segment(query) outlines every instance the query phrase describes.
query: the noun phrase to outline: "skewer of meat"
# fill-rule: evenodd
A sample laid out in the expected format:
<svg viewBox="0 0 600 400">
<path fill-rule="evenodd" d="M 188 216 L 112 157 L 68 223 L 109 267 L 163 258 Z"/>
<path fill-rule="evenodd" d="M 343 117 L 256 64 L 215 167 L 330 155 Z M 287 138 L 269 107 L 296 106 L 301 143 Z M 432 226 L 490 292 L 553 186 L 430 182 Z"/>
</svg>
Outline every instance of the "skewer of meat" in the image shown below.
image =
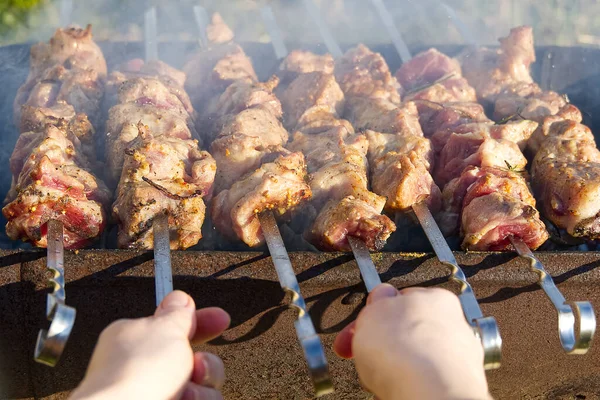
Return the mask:
<svg viewBox="0 0 600 400">
<path fill-rule="evenodd" d="M 345 113 L 356 129 L 364 129 L 371 133 L 371 142 L 369 148 L 372 173 L 372 179 L 383 179 L 381 188 L 388 188 L 392 182 L 393 192 L 385 191 L 380 194 L 389 195 L 385 206 L 393 210 L 411 208 L 415 213 L 440 261 L 452 269 L 451 278 L 462 285 L 459 297 L 467 320 L 481 340 L 484 350 L 484 366 L 489 369 L 498 368 L 500 364 L 501 340 L 495 319 L 491 317 L 484 318 L 471 287 L 443 237 L 429 209 L 431 205 L 439 204 L 439 192 L 428 171 L 430 167 L 427 155 L 427 142 L 419 139 L 420 128 L 413 104 L 401 109 L 397 81 L 392 77 L 384 58 L 362 45 L 348 51 L 343 57 L 337 59 L 335 67 L 336 78 L 346 97 Z M 424 180 L 416 176 L 414 181 L 423 184 L 416 186 L 402 185 L 417 169 Z M 316 22 L 326 30 L 326 25 L 320 18 L 316 18 Z M 385 175 L 386 169 L 392 173 Z M 421 148 L 426 151 L 414 151 Z M 377 188 L 374 182 L 373 189 Z"/>
<path fill-rule="evenodd" d="M 39 43 L 32 46 L 29 74 L 25 83 L 19 88 L 14 104 L 15 124 L 21 132 L 10 160 L 10 166 L 13 177 L 12 187 L 6 198 L 3 213 L 7 220 L 6 232 L 9 237 L 31 242 L 36 246 L 48 248 L 47 268 L 54 274 L 50 282 L 55 290 L 47 296 L 46 314 L 51 323 L 49 331 L 40 329 L 34 355 L 36 361 L 52 366 L 56 365 L 66 344 L 75 321 L 76 309 L 65 305 L 64 249 L 78 249 L 94 241 L 101 235 L 106 223 L 105 209 L 110 195 L 103 183 L 92 172 L 99 169 L 94 149 L 94 129 L 90 121 L 97 121 L 101 99 L 104 93 L 103 82 L 106 75 L 106 64 L 100 48 L 92 41 L 91 26 L 84 29 L 76 28 L 58 29 L 48 43 Z"/>
<path fill-rule="evenodd" d="M 283 58 L 278 73 L 281 81 L 277 89 L 277 94 L 282 103 L 285 127 L 295 134 L 288 148 L 301 151 L 305 155 L 310 176 L 309 182 L 313 193 L 313 200 L 310 206 L 310 222 L 302 224 L 306 227 L 305 237 L 319 248 L 329 250 L 353 251 L 367 289 L 371 290 L 381 282 L 369 253 L 369 249 L 379 249 L 396 227 L 388 217 L 381 215 L 385 199 L 368 190 L 367 159 L 368 143 L 364 135 L 355 135 L 350 123 L 340 118 L 345 102 L 344 96 L 333 74 L 333 59 L 330 55 L 318 56 L 308 52 L 295 51 Z M 286 49 L 273 17 L 264 21 L 271 36 L 275 51 Z M 305 218 L 306 211 L 300 218 Z"/>
<path fill-rule="evenodd" d="M 212 19 L 212 23 L 206 30 L 209 41 L 217 42 L 216 46 L 204 51 L 185 68 L 195 73 L 193 96 L 196 103 L 204 105 L 201 120 L 209 123 L 209 131 L 204 132 L 217 163 L 218 172 L 215 185 L 215 195 L 211 208 L 212 219 L 217 229 L 230 238 L 238 238 L 251 247 L 266 242 L 283 289 L 292 293 L 292 306 L 299 311 L 296 327 L 297 336 L 303 348 L 317 396 L 333 392 L 333 387 L 329 375 L 327 362 L 322 345 L 306 309 L 306 305 L 275 219 L 275 213 L 281 216 L 288 214 L 311 197 L 311 189 L 306 182 L 307 174 L 303 153 L 288 151 L 284 146 L 288 139 L 288 134 L 281 123 L 281 103 L 272 93 L 279 80 L 275 78 L 265 83 L 258 83 L 251 62 L 240 47 L 232 42 L 218 44 L 224 38 L 231 40 L 233 35 L 222 33 L 231 31 L 216 13 Z"/>
<path fill-rule="evenodd" d="M 508 162 L 508 171 L 498 165 L 483 168 L 469 166 L 444 188 L 445 210 L 451 214 L 461 213 L 462 231 L 477 230 L 493 225 L 494 218 L 507 218 L 512 219 L 516 216 L 525 221 L 518 225 L 511 221 L 501 229 L 495 228 L 494 234 L 475 238 L 505 248 L 512 245 L 519 255 L 529 260 L 533 270 L 539 274 L 539 284 L 553 303 L 559 314 L 559 335 L 563 350 L 574 355 L 587 352 L 595 330 L 595 316 L 590 302 L 574 302 L 579 317 L 579 337 L 575 333 L 575 320 L 573 308 L 568 305 L 541 263 L 530 250 L 548 234 L 540 236 L 541 222 L 533 212 L 535 201 L 524 177 L 524 171 L 515 174 Z M 522 45 L 515 48 L 501 50 L 507 54 L 518 54 L 522 64 L 506 68 L 507 58 L 498 63 L 499 68 L 495 69 L 489 62 L 494 59 L 489 54 L 476 56 L 480 61 L 486 59 L 486 67 L 492 67 L 490 71 L 479 70 L 475 73 L 473 65 L 468 65 L 470 81 L 475 83 L 478 94 L 485 100 L 496 100 L 504 95 L 514 96 L 510 91 L 502 91 L 498 86 L 514 87 L 520 85 L 513 82 L 524 76 L 524 69 L 528 70 L 531 58 L 522 54 L 533 54 L 533 44 L 519 28 L 514 37 L 503 40 L 503 45 L 515 41 Z M 504 126 L 500 128 L 489 121 L 473 123 L 464 114 L 459 118 L 454 118 L 450 126 L 437 126 L 445 137 L 449 131 L 458 136 L 481 129 L 490 134 L 497 134 L 521 147 L 542 141 L 544 124 L 535 130 L 536 134 L 530 138 L 536 123 L 522 117 L 513 122 L 502 121 Z M 569 140 L 584 137 L 585 144 L 579 148 L 589 155 L 594 138 L 583 129 L 577 129 L 577 122 L 568 121 Z M 447 66 L 456 62 L 439 53 L 436 58 L 445 62 L 431 62 L 431 54 L 421 56 L 437 69 L 437 75 L 447 73 Z M 540 153 L 540 159 L 554 159 L 553 149 L 561 145 L 549 144 L 549 152 Z M 408 70 L 417 71 L 421 66 L 404 64 L 397 74 L 402 75 Z M 533 96 L 522 101 L 526 104 L 540 104 L 540 97 Z M 520 202 L 530 206 L 515 209 L 506 205 Z M 566 113 L 577 115 L 577 111 L 568 106 Z M 563 141 L 564 148 L 578 147 Z M 534 175 L 534 184 L 542 178 Z M 473 241 L 467 235 L 466 244 Z M 554 171 L 550 168 L 544 172 L 549 174 Z M 551 112 L 549 107 L 541 113 Z M 513 129 L 505 129 L 511 123 Z M 498 154 L 494 154 L 492 158 L 497 158 Z M 432 119 L 432 113 L 427 117 Z M 470 59 L 467 64 L 474 62 Z"/>
</svg>

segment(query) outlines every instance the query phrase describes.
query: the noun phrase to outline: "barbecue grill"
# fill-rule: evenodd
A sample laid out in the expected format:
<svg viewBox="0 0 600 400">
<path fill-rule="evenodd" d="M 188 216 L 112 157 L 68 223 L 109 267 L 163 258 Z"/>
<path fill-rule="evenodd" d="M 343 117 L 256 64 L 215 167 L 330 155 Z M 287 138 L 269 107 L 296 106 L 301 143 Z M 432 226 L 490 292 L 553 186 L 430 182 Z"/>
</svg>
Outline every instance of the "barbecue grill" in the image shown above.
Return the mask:
<svg viewBox="0 0 600 400">
<path fill-rule="evenodd" d="M 44 324 L 45 253 L 2 237 L 0 258 L 2 331 L 6 333 L 0 341 L 0 348 L 8 362 L 0 362 L 1 396 L 8 398 L 59 398 L 75 386 L 81 378 L 98 334 L 107 323 L 117 318 L 150 314 L 154 306 L 152 257 L 151 253 L 116 250 L 116 233 L 113 227 L 105 241 L 88 249 L 67 253 L 65 260 L 68 303 L 78 310 L 78 318 L 61 363 L 55 370 L 43 367 L 30 360 L 37 329 Z M 222 357 L 228 367 L 228 384 L 224 390 L 225 398 L 280 398 L 313 396 L 302 353 L 291 328 L 295 313 L 284 306 L 287 301 L 280 289 L 265 246 L 261 252 L 246 252 L 246 247 L 229 241 L 207 230 L 206 238 L 190 250 L 172 252 L 174 287 L 191 292 L 198 306 L 219 305 L 232 312 L 232 329 L 208 347 Z M 497 318 L 504 342 L 502 369 L 489 373 L 490 389 L 497 398 L 540 396 L 547 398 L 591 398 L 600 392 L 600 367 L 597 347 L 582 357 L 569 356 L 562 352 L 556 336 L 557 327 L 554 310 L 535 283 L 536 277 L 524 260 L 507 253 L 468 253 L 457 252 L 456 256 L 474 290 L 485 314 Z M 353 257 L 348 254 L 314 252 L 312 246 L 284 231 L 287 248 L 311 316 L 324 343 L 337 398 L 364 398 L 350 362 L 337 360 L 329 350 L 336 332 L 353 319 L 364 304 L 365 294 Z M 536 82 L 569 96 L 570 102 L 582 110 L 584 121 L 595 133 L 600 127 L 595 111 L 594 83 L 598 78 L 595 68 L 600 62 L 600 51 L 588 48 L 537 47 L 537 63 L 532 71 Z M 456 290 L 458 286 L 447 282 L 446 270 L 431 253 L 426 237 L 418 226 L 407 226 L 404 232 L 397 232 L 381 253 L 373 254 L 373 260 L 382 279 L 398 287 L 442 285 Z M 593 244 L 563 244 L 549 243 L 543 251 L 536 253 L 568 300 L 590 300 L 596 309 L 600 309 L 600 295 L 596 290 L 600 255 Z M 0 49 L 3 59 L 12 61 L 0 65 L 0 77 L 6 92 L 0 103 L 3 110 L 11 110 L 13 99 L 28 70 L 29 45 L 14 45 Z M 278 69 L 279 62 L 271 44 L 242 43 L 242 47 L 251 58 L 262 82 Z M 148 53 L 142 43 L 99 43 L 107 57 L 109 70 L 132 58 L 143 57 Z M 197 47 L 194 43 L 177 42 L 159 45 L 158 53 L 162 59 L 179 68 Z M 12 112 L 0 114 L 6 146 L 0 160 L 6 166 L 18 134 L 12 120 Z M 370 47 L 383 55 L 393 72 L 401 63 L 396 49 L 391 44 Z M 438 45 L 439 50 L 450 55 L 458 54 L 464 47 Z M 10 189 L 10 177 L 5 174 L 0 177 L 0 190 L 5 193 Z M 322 45 L 308 48 L 318 53 L 326 52 Z M 356 43 L 342 43 L 342 51 L 352 47 Z M 416 54 L 425 48 L 411 48 L 409 53 Z"/>
</svg>

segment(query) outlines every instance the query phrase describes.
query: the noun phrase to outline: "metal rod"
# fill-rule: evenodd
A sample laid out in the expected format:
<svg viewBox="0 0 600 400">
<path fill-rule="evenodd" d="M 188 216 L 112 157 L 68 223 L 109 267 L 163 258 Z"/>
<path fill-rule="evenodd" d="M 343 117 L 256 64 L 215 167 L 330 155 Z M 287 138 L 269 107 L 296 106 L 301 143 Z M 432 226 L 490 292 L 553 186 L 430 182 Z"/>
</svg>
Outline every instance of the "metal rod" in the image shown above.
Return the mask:
<svg viewBox="0 0 600 400">
<path fill-rule="evenodd" d="M 327 26 L 325 22 L 321 16 L 319 10 L 312 0 L 302 0 L 305 6 L 312 19 L 316 24 L 322 37 L 325 44 L 328 50 L 333 56 L 335 58 L 341 57 L 343 53 L 337 42 Z"/>
<path fill-rule="evenodd" d="M 464 273 L 460 267 L 439 228 L 427 205 L 423 203 L 413 204 L 413 209 L 440 262 L 451 268 L 451 279 L 460 284 L 460 292 L 458 296 L 467 321 L 471 326 L 475 333 L 481 340 L 484 351 L 484 365 L 485 369 L 496 369 L 500 367 L 502 341 L 495 318 L 493 317 L 484 317 L 478 303 L 473 290 L 468 282 Z"/>
<path fill-rule="evenodd" d="M 58 362 L 66 345 L 75 322 L 76 312 L 75 308 L 65 305 L 66 296 L 65 291 L 64 264 L 64 246 L 63 223 L 54 219 L 47 222 L 47 269 L 54 274 L 49 282 L 54 290 L 47 295 L 46 316 L 51 323 L 48 331 L 43 329 L 39 331 L 33 357 L 37 362 L 54 367 Z"/>
<path fill-rule="evenodd" d="M 349 236 L 348 240 L 354 256 L 360 270 L 361 275 L 366 287 L 367 292 L 371 292 L 375 287 L 381 284 L 381 279 L 372 260 L 369 250 L 364 241 L 355 237 Z"/>
<path fill-rule="evenodd" d="M 258 216 L 265 239 L 283 291 L 291 293 L 292 297 L 291 307 L 298 311 L 298 317 L 295 323 L 296 332 L 305 356 L 317 396 L 321 396 L 333 392 L 333 386 L 329 374 L 327 359 L 320 339 L 317 334 L 310 316 L 307 311 L 305 301 L 301 294 L 298 282 L 274 216 L 271 211 L 265 211 Z"/>
<path fill-rule="evenodd" d="M 272 8 L 268 5 L 261 8 L 261 15 L 263 22 L 270 37 L 272 45 L 274 49 L 277 59 L 281 60 L 288 55 L 288 51 L 284 42 L 282 38 L 281 32 L 275 18 Z"/>
<path fill-rule="evenodd" d="M 589 349 L 595 333 L 596 325 L 596 321 L 594 311 L 591 303 L 587 301 L 581 302 L 573 302 L 574 310 L 572 306 L 568 304 L 565 298 L 555 284 L 551 276 L 548 274 L 543 265 L 533 253 L 522 239 L 515 237 L 511 237 L 510 239 L 513 246 L 520 256 L 529 260 L 531 269 L 538 274 L 538 283 L 552 303 L 557 311 L 558 315 L 558 328 L 560 341 L 563 348 L 568 354 L 585 354 Z M 578 329 L 576 329 L 576 314 L 578 317 Z M 578 330 L 579 335 L 575 334 Z"/>
<path fill-rule="evenodd" d="M 72 23 L 73 4 L 73 0 L 61 0 L 60 3 L 60 21 L 61 27 L 65 27 Z"/>
<path fill-rule="evenodd" d="M 144 20 L 145 42 L 145 53 L 146 61 L 153 61 L 158 60 L 157 25 L 157 15 L 155 7 L 152 7 L 146 11 Z"/>
<path fill-rule="evenodd" d="M 401 34 L 397 28 L 390 14 L 382 0 L 371 0 L 371 1 L 384 25 L 403 63 L 409 62 L 412 58 L 411 54 Z"/>
<path fill-rule="evenodd" d="M 171 262 L 170 239 L 168 221 L 168 217 L 165 213 L 161 213 L 154 218 L 153 223 L 153 240 L 154 256 L 155 278 L 156 304 L 158 306 L 162 301 L 166 295 L 173 291 L 173 282 Z"/>
<path fill-rule="evenodd" d="M 199 32 L 199 36 L 202 47 L 208 47 L 209 43 L 207 34 L 206 30 L 208 26 L 209 22 L 208 15 L 205 8 L 198 5 L 193 7 L 194 15 Z"/>
</svg>

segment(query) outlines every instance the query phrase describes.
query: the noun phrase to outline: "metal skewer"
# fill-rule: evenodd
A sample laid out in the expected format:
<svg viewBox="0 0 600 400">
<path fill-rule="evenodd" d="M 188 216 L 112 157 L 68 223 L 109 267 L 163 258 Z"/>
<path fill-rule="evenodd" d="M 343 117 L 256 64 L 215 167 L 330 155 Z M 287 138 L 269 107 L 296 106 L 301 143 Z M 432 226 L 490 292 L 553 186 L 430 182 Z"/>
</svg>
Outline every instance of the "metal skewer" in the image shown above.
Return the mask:
<svg viewBox="0 0 600 400">
<path fill-rule="evenodd" d="M 555 284 L 550 274 L 548 274 L 543 265 L 523 240 L 512 236 L 510 239 L 513 246 L 520 257 L 529 260 L 532 270 L 538 274 L 538 284 L 552 303 L 557 311 L 558 315 L 558 323 L 559 337 L 563 350 L 569 354 L 585 354 L 589 349 L 595 333 L 596 323 L 595 314 L 591 303 L 587 301 L 581 302 L 573 302 L 574 310 L 572 306 L 568 305 L 566 300 Z M 467 43 L 475 43 L 474 37 L 468 29 L 459 29 Z M 456 23 L 461 26 L 466 26 L 460 19 L 456 13 L 454 13 Z M 450 7 L 442 3 L 446 9 L 453 11 Z M 577 325 L 576 313 L 580 317 Z"/>
<path fill-rule="evenodd" d="M 171 262 L 170 236 L 168 220 L 168 216 L 165 210 L 155 216 L 152 226 L 153 232 L 153 246 L 154 256 L 155 278 L 156 305 L 158 306 L 166 295 L 173 291 L 173 282 Z M 146 61 L 153 61 L 158 60 L 157 19 L 156 7 L 152 7 L 146 11 L 144 20 Z"/>
<path fill-rule="evenodd" d="M 298 282 L 278 227 L 272 211 L 265 211 L 258 216 L 266 242 L 282 288 L 285 291 L 291 293 L 292 297 L 291 307 L 298 311 L 298 317 L 294 324 L 296 329 L 297 336 L 303 349 L 317 397 L 334 392 L 334 388 L 329 375 L 328 365 L 323 346 L 307 310 L 304 298 L 301 294 Z"/>
<path fill-rule="evenodd" d="M 466 320 L 471 326 L 475 334 L 481 341 L 484 352 L 484 369 L 496 369 L 500 367 L 501 351 L 502 340 L 494 317 L 484 317 L 478 304 L 475 295 L 462 270 L 458 264 L 426 204 L 421 203 L 413 206 L 414 211 L 430 242 L 440 262 L 450 267 L 452 272 L 451 279 L 460 284 L 460 290 L 459 297 Z M 403 62 L 409 61 L 412 57 L 399 31 L 395 26 L 382 1 L 372 0 L 381 18 L 383 19 L 397 49 L 402 49 L 399 54 Z M 375 268 L 371 258 L 366 256 L 366 245 L 362 249 L 355 238 L 350 238 L 350 243 L 366 284 L 371 285 L 376 284 L 372 272 Z M 322 25 L 320 31 L 329 30 L 322 20 L 316 19 L 317 23 Z"/>
<path fill-rule="evenodd" d="M 206 29 L 209 23 L 208 15 L 204 7 L 198 5 L 193 7 L 193 10 L 197 26 L 199 29 L 200 40 L 202 47 L 208 47 L 209 43 L 207 34 Z"/>
<path fill-rule="evenodd" d="M 66 299 L 64 269 L 64 245 L 63 222 L 51 218 L 47 223 L 47 268 L 53 275 L 49 282 L 54 290 L 46 296 L 46 317 L 51 323 L 48 330 L 40 329 L 34 351 L 34 359 L 38 362 L 53 367 L 58 363 L 74 326 L 76 315 L 76 309 L 65 304 Z M 72 0 L 61 0 L 60 7 L 60 20 L 62 28 L 70 24 L 73 5 Z"/>
<path fill-rule="evenodd" d="M 49 330 L 40 329 L 38 335 L 33 358 L 38 362 L 53 367 L 57 364 L 66 345 L 75 322 L 76 314 L 75 308 L 66 305 L 64 269 L 64 248 L 63 223 L 56 220 L 49 220 L 47 224 L 47 269 L 53 273 L 53 277 L 49 281 L 53 288 L 53 292 L 47 295 L 46 317 L 51 321 Z"/>
<path fill-rule="evenodd" d="M 294 324 L 297 336 L 302 348 L 317 397 L 332 393 L 334 389 L 329 373 L 328 363 L 323 346 L 308 312 L 305 301 L 300 291 L 300 287 L 298 282 L 274 216 L 272 211 L 264 211 L 258 215 L 259 221 L 266 242 L 282 289 L 292 295 L 291 306 L 298 311 L 298 317 Z M 263 9 L 261 13 L 264 18 L 271 19 L 268 28 L 272 37 L 278 34 L 278 29 L 272 11 Z M 197 18 L 196 21 L 201 32 L 206 32 L 206 23 L 209 19 Z M 281 40 L 278 48 L 282 57 L 286 56 L 287 50 Z M 200 10 L 201 14 L 206 12 Z"/>
<path fill-rule="evenodd" d="M 349 236 L 348 240 L 362 277 L 368 292 L 370 292 L 378 285 L 382 283 L 374 264 L 371 258 L 369 250 L 364 241 L 356 237 Z M 289 54 L 282 38 L 281 32 L 272 11 L 271 7 L 267 5 L 261 9 L 261 14 L 266 28 L 270 36 L 274 50 L 278 59 L 282 60 Z M 331 34 L 328 35 L 336 46 L 337 45 Z M 322 30 L 328 32 L 327 26 L 323 25 Z M 313 2 L 311 7 L 315 7 Z M 318 22 L 323 24 L 323 21 Z M 311 3 L 313 1 L 307 0 Z"/>
</svg>

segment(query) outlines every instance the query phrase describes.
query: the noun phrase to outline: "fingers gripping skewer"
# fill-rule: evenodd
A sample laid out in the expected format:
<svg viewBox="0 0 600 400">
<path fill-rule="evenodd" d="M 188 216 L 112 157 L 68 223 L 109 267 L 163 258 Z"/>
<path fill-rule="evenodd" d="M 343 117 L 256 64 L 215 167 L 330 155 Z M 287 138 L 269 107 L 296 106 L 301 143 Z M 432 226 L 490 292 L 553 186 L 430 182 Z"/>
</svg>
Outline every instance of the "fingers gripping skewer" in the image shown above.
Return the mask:
<svg viewBox="0 0 600 400">
<path fill-rule="evenodd" d="M 154 256 L 155 278 L 156 305 L 158 306 L 166 295 L 173 291 L 173 284 L 170 247 L 170 240 L 168 220 L 168 215 L 164 211 L 155 216 L 152 227 L 153 231 L 153 246 Z M 157 19 L 156 8 L 152 6 L 145 14 L 145 39 L 146 61 L 158 60 L 157 23 Z"/>
<path fill-rule="evenodd" d="M 38 362 L 53 367 L 57 364 L 66 345 L 75 322 L 76 314 L 75 308 L 66 305 L 65 281 L 64 272 L 64 245 L 63 222 L 51 219 L 47 222 L 47 268 L 53 275 L 49 282 L 54 290 L 47 295 L 46 316 L 51 323 L 49 330 L 41 329 L 38 334 L 34 352 L 34 359 Z M 62 0 L 60 4 L 60 15 L 62 27 L 70 24 L 73 5 L 72 0 Z"/>
<path fill-rule="evenodd" d="M 467 321 L 471 326 L 475 334 L 480 338 L 484 351 L 484 365 L 486 369 L 495 369 L 500 367 L 502 341 L 495 318 L 493 317 L 484 317 L 478 303 L 472 288 L 468 282 L 463 271 L 460 267 L 447 243 L 444 238 L 428 207 L 424 203 L 420 203 L 413 206 L 413 209 L 440 262 L 450 267 L 452 271 L 451 279 L 460 285 L 459 299 Z"/>
<path fill-rule="evenodd" d="M 76 312 L 75 308 L 65 305 L 65 289 L 64 266 L 63 226 L 62 222 L 55 220 L 48 221 L 48 229 L 47 238 L 48 242 L 47 253 L 47 269 L 54 274 L 50 282 L 53 288 L 53 292 L 47 295 L 47 303 L 46 316 L 51 322 L 49 330 L 40 330 L 38 336 L 35 348 L 34 357 L 36 361 L 53 367 L 58 363 L 69 337 L 75 322 Z"/>
<path fill-rule="evenodd" d="M 574 308 L 567 304 L 566 300 L 553 281 L 552 277 L 548 274 L 543 265 L 537 258 L 522 239 L 511 236 L 511 242 L 519 256 L 529 260 L 531 267 L 539 276 L 538 283 L 553 304 L 557 311 L 558 315 L 558 320 L 559 338 L 564 351 L 570 354 L 585 354 L 588 350 L 595 333 L 596 323 L 594 311 L 590 302 L 573 302 Z M 454 11 L 448 6 L 442 3 L 451 15 L 463 37 L 470 44 L 475 44 L 474 36 Z M 576 322 L 576 313 L 579 317 L 578 326 Z M 461 30 L 460 26 L 465 27 Z M 575 334 L 579 331 L 579 335 Z"/>
<path fill-rule="evenodd" d="M 291 306 L 298 310 L 298 318 L 295 323 L 296 332 L 304 353 L 315 389 L 316 395 L 321 396 L 333 392 L 333 386 L 329 376 L 328 365 L 323 346 L 307 311 L 305 302 L 300 292 L 300 288 L 274 216 L 271 211 L 265 211 L 258 216 L 265 239 L 282 288 L 293 296 Z"/>
<path fill-rule="evenodd" d="M 374 287 L 381 283 L 381 281 L 374 264 L 371 258 L 369 250 L 365 243 L 361 239 L 354 237 L 348 237 L 348 240 L 368 292 L 371 292 Z M 277 57 L 280 61 L 287 56 L 288 52 L 272 10 L 270 6 L 266 6 L 261 9 L 261 14 L 266 28 L 270 36 Z M 322 30 L 329 32 L 327 27 L 323 26 Z M 335 42 L 332 35 L 328 34 L 334 44 Z"/>
<path fill-rule="evenodd" d="M 568 354 L 585 354 L 589 349 L 595 333 L 596 323 L 595 314 L 591 303 L 587 301 L 579 302 L 572 302 L 573 306 L 569 305 L 564 297 L 555 284 L 551 276 L 548 274 L 543 265 L 524 242 L 519 238 L 512 237 L 511 240 L 512 245 L 520 256 L 529 260 L 532 270 L 538 274 L 538 283 L 553 304 L 558 313 L 558 328 L 560 341 L 563 348 Z M 578 330 L 576 329 L 576 314 L 579 318 Z M 580 335 L 575 334 L 578 331 Z"/>
</svg>

